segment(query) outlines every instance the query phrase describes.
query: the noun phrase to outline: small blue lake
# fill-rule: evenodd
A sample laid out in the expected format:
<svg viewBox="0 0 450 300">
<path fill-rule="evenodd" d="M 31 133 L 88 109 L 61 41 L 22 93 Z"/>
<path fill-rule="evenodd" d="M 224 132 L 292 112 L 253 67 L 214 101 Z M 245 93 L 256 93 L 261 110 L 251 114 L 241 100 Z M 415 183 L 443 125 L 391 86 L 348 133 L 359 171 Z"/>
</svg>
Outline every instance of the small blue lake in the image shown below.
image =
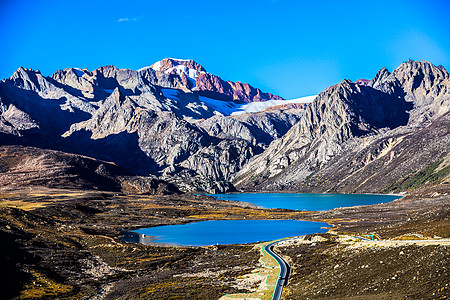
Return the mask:
<svg viewBox="0 0 450 300">
<path fill-rule="evenodd" d="M 274 240 L 287 237 L 323 232 L 328 231 L 322 227 L 329 227 L 327 223 L 292 220 L 223 220 L 219 221 L 207 221 L 184 224 L 153 227 L 125 233 L 123 240 L 147 244 L 156 243 L 189 246 L 197 246 L 221 244 L 240 244 Z M 332 208 L 385 203 L 400 198 L 399 196 L 385 195 L 325 194 L 266 193 L 242 193 L 238 194 L 222 194 L 210 195 L 217 199 L 246 202 L 267 208 L 281 208 L 297 210 L 306 210 L 313 211 L 334 209 Z"/>
<path fill-rule="evenodd" d="M 161 226 L 142 229 L 125 234 L 124 240 L 132 242 L 139 242 L 145 244 L 150 244 L 156 242 L 166 244 L 171 244 L 189 246 L 199 246 L 221 244 L 237 244 L 250 243 L 280 239 L 286 237 L 322 232 L 328 231 L 324 227 L 330 226 L 326 223 L 294 220 L 222 220 L 218 221 L 207 221 L 176 225 Z"/>
<path fill-rule="evenodd" d="M 247 202 L 265 208 L 279 208 L 295 210 L 320 211 L 329 210 L 334 208 L 377 204 L 390 202 L 401 197 L 400 196 L 390 195 L 362 194 L 312 194 L 290 193 L 237 193 L 235 194 L 214 194 L 208 195 L 217 199 L 235 201 Z"/>
</svg>

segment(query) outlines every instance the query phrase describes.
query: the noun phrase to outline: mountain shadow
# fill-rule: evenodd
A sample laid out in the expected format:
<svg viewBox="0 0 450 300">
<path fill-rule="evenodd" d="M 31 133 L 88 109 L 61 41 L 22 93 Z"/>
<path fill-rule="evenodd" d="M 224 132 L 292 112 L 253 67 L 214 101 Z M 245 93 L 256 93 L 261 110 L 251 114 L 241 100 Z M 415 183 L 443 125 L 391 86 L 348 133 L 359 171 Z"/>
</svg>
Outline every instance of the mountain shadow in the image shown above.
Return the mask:
<svg viewBox="0 0 450 300">
<path fill-rule="evenodd" d="M 118 134 L 112 134 L 104 138 L 98 139 L 91 139 L 92 132 L 81 130 L 73 133 L 70 137 L 64 138 L 58 148 L 61 150 L 92 157 L 98 159 L 115 163 L 131 173 L 138 175 L 149 175 L 159 171 L 160 167 L 156 164 L 154 160 L 145 154 L 140 148 L 138 135 L 135 131 L 134 133 L 122 132 Z"/>
</svg>

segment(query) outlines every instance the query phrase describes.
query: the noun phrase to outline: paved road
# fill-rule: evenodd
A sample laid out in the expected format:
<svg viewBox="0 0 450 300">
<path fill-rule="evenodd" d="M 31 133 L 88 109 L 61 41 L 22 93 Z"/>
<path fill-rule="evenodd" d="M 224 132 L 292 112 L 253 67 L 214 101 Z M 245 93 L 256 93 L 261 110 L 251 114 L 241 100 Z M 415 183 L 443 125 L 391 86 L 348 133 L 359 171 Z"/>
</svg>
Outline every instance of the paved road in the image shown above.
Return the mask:
<svg viewBox="0 0 450 300">
<path fill-rule="evenodd" d="M 275 253 L 272 249 L 273 246 L 280 241 L 275 241 L 265 246 L 265 251 L 270 255 L 275 258 L 275 260 L 279 263 L 280 267 L 280 271 L 273 294 L 271 299 L 273 300 L 277 300 L 281 299 L 282 290 L 284 285 L 287 285 L 289 274 L 290 268 L 288 264 L 282 259 L 282 257 Z"/>
</svg>

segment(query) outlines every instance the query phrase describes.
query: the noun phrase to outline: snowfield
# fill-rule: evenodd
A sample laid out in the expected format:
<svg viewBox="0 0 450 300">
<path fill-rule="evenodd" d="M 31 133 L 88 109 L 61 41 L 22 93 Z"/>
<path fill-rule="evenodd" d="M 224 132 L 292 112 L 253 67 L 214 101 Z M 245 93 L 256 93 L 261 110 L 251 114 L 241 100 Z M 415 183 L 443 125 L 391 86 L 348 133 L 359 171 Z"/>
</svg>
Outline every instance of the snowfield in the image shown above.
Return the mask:
<svg viewBox="0 0 450 300">
<path fill-rule="evenodd" d="M 309 96 L 288 100 L 270 100 L 262 102 L 254 102 L 242 105 L 242 112 L 238 111 L 232 114 L 237 114 L 253 112 L 260 112 L 270 107 L 294 103 L 311 103 L 315 99 L 317 95 L 312 95 L 314 96 Z"/>
<path fill-rule="evenodd" d="M 236 115 L 247 113 L 261 112 L 270 107 L 288 104 L 293 103 L 310 103 L 315 99 L 317 95 L 313 95 L 289 100 L 270 100 L 262 102 L 256 102 L 240 104 L 232 101 L 225 101 L 202 96 L 198 97 L 199 101 L 206 105 L 208 107 L 216 111 L 225 116 Z M 178 101 L 182 101 L 178 96 L 180 91 L 172 89 L 161 89 L 164 96 L 169 99 Z"/>
</svg>

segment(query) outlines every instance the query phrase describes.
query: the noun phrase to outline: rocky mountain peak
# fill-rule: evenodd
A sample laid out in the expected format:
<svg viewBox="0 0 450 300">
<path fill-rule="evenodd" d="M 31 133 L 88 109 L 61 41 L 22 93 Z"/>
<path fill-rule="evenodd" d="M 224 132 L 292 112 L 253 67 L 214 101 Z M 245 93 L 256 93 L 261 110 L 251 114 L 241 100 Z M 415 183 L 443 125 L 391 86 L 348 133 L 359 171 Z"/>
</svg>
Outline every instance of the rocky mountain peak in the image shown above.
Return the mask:
<svg viewBox="0 0 450 300">
<path fill-rule="evenodd" d="M 379 88 L 380 84 L 385 81 L 387 77 L 391 74 L 384 66 L 383 68 L 379 70 L 372 80 L 370 81 L 368 85 L 373 87 L 375 88 Z"/>
<path fill-rule="evenodd" d="M 405 100 L 413 105 L 414 110 L 410 114 L 410 125 L 419 125 L 426 121 L 447 111 L 450 106 L 450 79 L 449 74 L 445 68 L 441 66 L 436 66 L 427 61 L 418 61 L 408 60 L 395 69 L 391 74 L 384 68 L 379 71 L 369 84 L 372 87 L 383 92 Z"/>
<path fill-rule="evenodd" d="M 225 81 L 218 76 L 213 74 L 207 73 L 205 68 L 193 60 L 189 60 L 170 58 L 166 58 L 153 64 L 149 67 L 145 67 L 137 71 L 148 72 L 148 70 L 153 70 L 159 74 L 163 74 L 177 78 L 182 86 L 182 89 L 199 92 L 203 96 L 228 101 L 234 101 L 244 103 L 257 102 L 271 100 L 283 100 L 283 98 L 269 93 L 265 93 L 247 83 Z"/>
<path fill-rule="evenodd" d="M 410 90 L 416 89 L 421 86 L 426 89 L 429 89 L 433 86 L 443 81 L 449 79 L 449 74 L 443 66 L 438 67 L 434 65 L 427 61 L 423 60 L 419 62 L 418 61 L 408 60 L 400 65 L 400 66 L 393 71 L 393 75 L 398 79 L 400 83 Z"/>
<path fill-rule="evenodd" d="M 19 67 L 13 74 L 9 79 L 14 81 L 18 79 L 27 80 L 28 80 L 32 77 L 37 75 L 41 73 L 30 68 Z"/>
<path fill-rule="evenodd" d="M 35 70 L 28 68 L 19 67 L 14 73 L 8 80 L 8 84 L 21 89 L 38 92 L 50 87 L 50 85 L 44 76 L 40 72 L 39 70 Z"/>
<path fill-rule="evenodd" d="M 383 68 L 379 71 L 371 81 L 369 85 L 385 92 L 395 92 L 395 87 L 401 87 L 403 91 L 407 96 L 412 96 L 418 88 L 420 92 L 428 94 L 435 86 L 444 84 L 446 85 L 445 81 L 449 81 L 449 74 L 445 68 L 441 66 L 436 66 L 427 61 L 423 60 L 419 62 L 411 59 L 405 62 L 404 62 L 391 73 L 388 72 L 387 69 Z M 440 91 L 435 91 L 439 94 Z"/>
</svg>

